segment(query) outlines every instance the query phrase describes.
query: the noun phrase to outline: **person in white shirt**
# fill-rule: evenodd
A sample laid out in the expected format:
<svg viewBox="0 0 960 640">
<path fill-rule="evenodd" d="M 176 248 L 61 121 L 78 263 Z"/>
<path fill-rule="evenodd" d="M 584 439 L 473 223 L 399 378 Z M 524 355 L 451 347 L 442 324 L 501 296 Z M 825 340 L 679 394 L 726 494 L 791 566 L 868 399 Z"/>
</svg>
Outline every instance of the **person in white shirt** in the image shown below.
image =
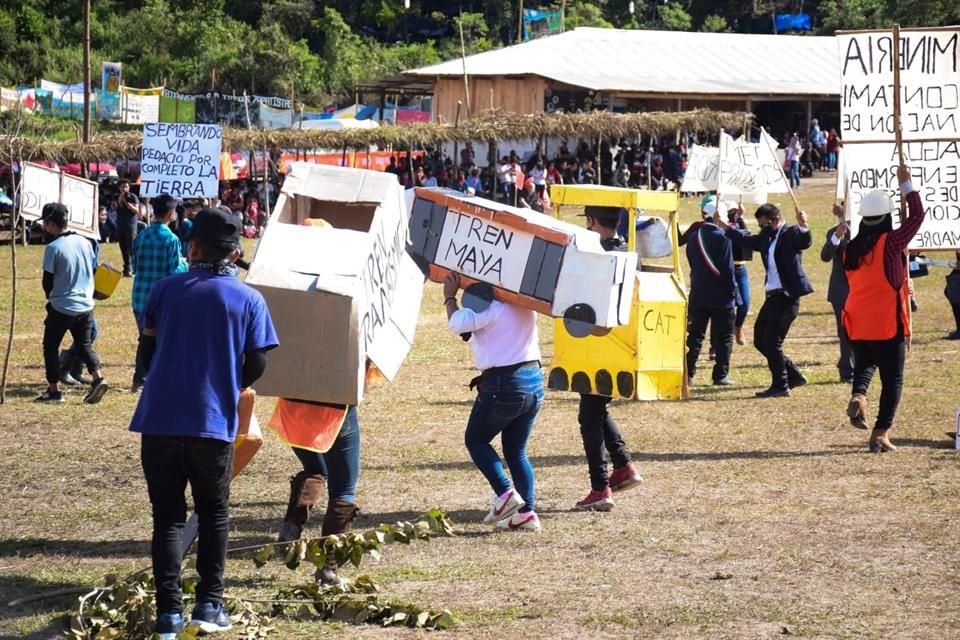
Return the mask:
<svg viewBox="0 0 960 640">
<path fill-rule="evenodd" d="M 538 196 L 542 197 L 546 188 L 547 178 L 547 171 L 545 168 L 542 160 L 538 160 L 533 168 L 529 171 L 529 178 L 532 178 Z"/>
<path fill-rule="evenodd" d="M 478 392 L 465 432 L 465 444 L 475 464 L 488 481 L 495 495 L 490 512 L 484 519 L 484 524 L 494 524 L 498 529 L 540 531 L 541 525 L 535 510 L 535 483 L 533 470 L 526 453 L 526 448 L 536 417 L 544 402 L 544 395 L 535 311 L 494 300 L 480 311 L 459 307 L 456 295 L 460 288 L 459 276 L 451 272 L 444 281 L 444 304 L 448 318 L 448 328 L 458 335 L 468 334 L 480 376 L 476 379 Z M 504 457 L 514 484 L 505 475 L 503 462 L 490 443 L 499 433 Z"/>
<path fill-rule="evenodd" d="M 762 232 L 758 235 L 750 235 L 747 231 L 728 225 L 722 220 L 716 220 L 719 225 L 726 227 L 726 236 L 737 246 L 759 252 L 766 270 L 765 289 L 766 297 L 754 325 L 754 346 L 766 359 L 772 376 L 770 388 L 755 394 L 764 398 L 789 396 L 791 389 L 807 384 L 807 379 L 791 360 L 783 353 L 783 343 L 791 325 L 798 315 L 800 298 L 814 291 L 802 265 L 802 252 L 811 246 L 812 238 L 805 211 L 796 210 L 797 225 L 790 225 L 783 221 L 780 211 L 775 205 L 768 203 L 759 207 L 755 215 Z"/>
</svg>

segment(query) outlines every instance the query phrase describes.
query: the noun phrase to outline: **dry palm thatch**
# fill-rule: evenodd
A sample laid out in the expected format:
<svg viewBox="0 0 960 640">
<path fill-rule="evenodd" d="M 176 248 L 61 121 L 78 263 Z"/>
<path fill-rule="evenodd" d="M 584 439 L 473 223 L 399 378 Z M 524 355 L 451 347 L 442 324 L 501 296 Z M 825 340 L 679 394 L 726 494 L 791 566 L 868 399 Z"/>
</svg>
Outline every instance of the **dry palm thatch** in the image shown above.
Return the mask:
<svg viewBox="0 0 960 640">
<path fill-rule="evenodd" d="M 402 148 L 451 142 L 486 141 L 510 141 L 551 137 L 568 138 L 607 139 L 666 133 L 676 131 L 715 131 L 721 128 L 740 129 L 751 115 L 743 112 L 722 112 L 706 110 L 683 112 L 653 112 L 626 114 L 603 112 L 564 114 L 549 114 L 543 113 L 522 115 L 493 112 L 465 121 L 458 126 L 442 123 L 416 123 L 401 125 L 387 125 L 368 129 L 322 130 L 301 130 L 297 129 L 265 131 L 225 129 L 223 139 L 223 151 L 270 148 L 295 149 L 364 149 L 370 146 Z M 139 157 L 142 140 L 141 131 L 100 135 L 85 145 L 77 141 L 62 142 L 19 140 L 21 157 L 59 161 L 85 162 L 111 159 Z"/>
</svg>

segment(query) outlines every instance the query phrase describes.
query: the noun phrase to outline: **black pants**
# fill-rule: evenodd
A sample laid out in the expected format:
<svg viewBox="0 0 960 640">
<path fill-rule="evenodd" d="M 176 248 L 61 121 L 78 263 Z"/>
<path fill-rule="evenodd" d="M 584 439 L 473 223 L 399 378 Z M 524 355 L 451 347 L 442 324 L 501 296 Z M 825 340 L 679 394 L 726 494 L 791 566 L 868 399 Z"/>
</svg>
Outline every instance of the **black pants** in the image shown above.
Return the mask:
<svg viewBox="0 0 960 640">
<path fill-rule="evenodd" d="M 137 234 L 136 220 L 131 217 L 130 223 L 126 223 L 118 224 L 117 231 L 117 239 L 121 251 L 123 263 L 123 273 L 128 274 L 132 273 L 131 269 L 132 249 L 134 240 Z"/>
<path fill-rule="evenodd" d="M 133 383 L 141 385 L 145 383 L 147 373 L 146 368 L 143 362 L 142 352 L 143 330 L 140 318 L 134 310 L 134 315 L 138 330 L 138 340 L 135 358 L 135 365 L 133 377 Z"/>
<path fill-rule="evenodd" d="M 842 304 L 832 303 L 837 327 L 837 334 L 839 339 L 840 357 L 837 364 L 839 374 L 841 378 L 846 379 L 852 378 L 854 374 L 854 353 L 849 339 L 842 321 Z"/>
<path fill-rule="evenodd" d="M 72 336 L 78 359 L 86 366 L 89 373 L 93 374 L 101 369 L 99 360 L 91 345 L 92 341 L 93 311 L 75 316 L 66 315 L 56 310 L 48 302 L 46 306 L 47 314 L 44 325 L 43 342 L 43 351 L 46 379 L 49 384 L 57 383 L 60 378 L 59 348 L 65 335 L 69 331 Z"/>
<path fill-rule="evenodd" d="M 715 363 L 713 369 L 713 382 L 719 381 L 728 375 L 730 359 L 732 353 L 736 312 L 736 308 L 717 308 L 691 307 L 688 312 L 687 355 L 687 364 L 688 376 L 692 378 L 696 371 L 696 365 L 702 346 L 708 322 L 710 324 L 711 336 L 710 341 L 715 353 Z"/>
<path fill-rule="evenodd" d="M 776 293 L 767 296 L 758 314 L 754 327 L 754 346 L 766 358 L 771 375 L 771 387 L 780 390 L 788 389 L 790 380 L 799 378 L 802 374 L 790 359 L 783 353 L 783 344 L 792 323 L 799 313 L 799 300 L 782 293 Z"/>
<path fill-rule="evenodd" d="M 955 321 L 957 331 L 960 332 L 960 304 L 950 302 L 950 304 L 953 314 Z"/>
<path fill-rule="evenodd" d="M 233 457 L 233 443 L 208 438 L 142 435 L 141 462 L 152 508 L 153 528 L 151 553 L 156 592 L 157 614 L 182 612 L 183 607 L 180 583 L 181 569 L 181 539 L 186 519 L 185 489 L 189 481 L 199 524 L 197 551 L 197 569 L 200 579 L 196 587 L 197 602 L 221 603 L 224 586 L 224 572 L 228 535 L 228 509 Z"/>
<path fill-rule="evenodd" d="M 903 383 L 903 373 L 905 361 L 905 340 L 900 337 L 883 341 L 852 341 L 855 366 L 853 393 L 866 394 L 875 371 L 879 367 L 881 384 L 881 392 L 878 412 L 875 427 L 879 429 L 888 429 L 892 427 L 901 396 Z"/>
<path fill-rule="evenodd" d="M 631 462 L 631 456 L 617 424 L 607 411 L 607 406 L 613 398 L 602 396 L 581 394 L 578 418 L 583 445 L 587 459 L 592 490 L 601 491 L 608 485 L 608 455 L 615 468 L 620 468 Z"/>
</svg>

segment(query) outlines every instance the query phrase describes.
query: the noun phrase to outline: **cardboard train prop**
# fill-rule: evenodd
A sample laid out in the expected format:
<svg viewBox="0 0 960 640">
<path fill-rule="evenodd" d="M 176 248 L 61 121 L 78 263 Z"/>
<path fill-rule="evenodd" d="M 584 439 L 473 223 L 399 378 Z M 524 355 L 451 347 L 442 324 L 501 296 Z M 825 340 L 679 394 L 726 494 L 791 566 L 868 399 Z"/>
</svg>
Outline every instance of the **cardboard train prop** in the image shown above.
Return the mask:
<svg viewBox="0 0 960 640">
<path fill-rule="evenodd" d="M 637 260 L 636 253 L 604 251 L 597 234 L 528 209 L 522 209 L 448 189 L 417 188 L 407 193 L 410 212 L 410 234 L 408 251 L 426 276 L 440 283 L 449 272 L 459 273 L 464 287 L 463 305 L 480 311 L 494 298 L 561 319 L 571 335 L 583 337 L 629 323 Z"/>
<path fill-rule="evenodd" d="M 424 277 L 406 251 L 409 221 L 403 190 L 393 174 L 332 166 L 299 163 L 293 164 L 250 266 L 246 282 L 261 292 L 268 303 L 281 345 L 270 354 L 270 366 L 256 385 L 259 395 L 354 406 L 362 400 L 369 361 L 389 381 L 396 375 L 412 344 L 422 296 Z M 309 220 L 324 220 L 324 226 L 310 226 Z"/>
</svg>

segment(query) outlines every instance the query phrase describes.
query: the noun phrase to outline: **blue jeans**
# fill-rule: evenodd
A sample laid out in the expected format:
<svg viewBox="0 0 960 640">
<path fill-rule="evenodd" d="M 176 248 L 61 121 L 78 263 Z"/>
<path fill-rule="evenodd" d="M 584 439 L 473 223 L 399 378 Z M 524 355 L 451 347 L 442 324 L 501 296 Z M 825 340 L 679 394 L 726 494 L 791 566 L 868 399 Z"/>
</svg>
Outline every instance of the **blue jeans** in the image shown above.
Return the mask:
<svg viewBox="0 0 960 640">
<path fill-rule="evenodd" d="M 526 455 L 526 448 L 536 417 L 544 401 L 542 372 L 538 364 L 533 363 L 512 371 L 484 371 L 482 383 L 467 424 L 464 441 L 474 463 L 485 477 L 496 495 L 501 495 L 512 487 L 504 471 L 503 462 L 490 443 L 500 433 L 504 458 L 509 469 L 517 491 L 526 504 L 520 511 L 526 512 L 534 510 L 535 484 L 533 470 Z"/>
<path fill-rule="evenodd" d="M 735 277 L 740 296 L 741 302 L 736 308 L 735 327 L 742 327 L 744 323 L 748 313 L 750 305 L 750 293 L 748 272 L 746 265 L 735 265 L 734 270 Z"/>
<path fill-rule="evenodd" d="M 342 428 L 330 450 L 325 453 L 320 453 L 296 447 L 292 449 L 299 459 L 305 471 L 311 474 L 319 474 L 325 477 L 327 482 L 328 497 L 330 501 L 341 500 L 354 503 L 360 468 L 360 433 L 358 416 L 356 406 L 351 406 L 348 411 Z"/>
<path fill-rule="evenodd" d="M 827 168 L 833 170 L 837 168 L 837 152 L 829 152 L 827 156 Z"/>
<path fill-rule="evenodd" d="M 800 162 L 797 160 L 792 160 L 790 166 L 789 179 L 791 187 L 800 187 Z"/>
</svg>

